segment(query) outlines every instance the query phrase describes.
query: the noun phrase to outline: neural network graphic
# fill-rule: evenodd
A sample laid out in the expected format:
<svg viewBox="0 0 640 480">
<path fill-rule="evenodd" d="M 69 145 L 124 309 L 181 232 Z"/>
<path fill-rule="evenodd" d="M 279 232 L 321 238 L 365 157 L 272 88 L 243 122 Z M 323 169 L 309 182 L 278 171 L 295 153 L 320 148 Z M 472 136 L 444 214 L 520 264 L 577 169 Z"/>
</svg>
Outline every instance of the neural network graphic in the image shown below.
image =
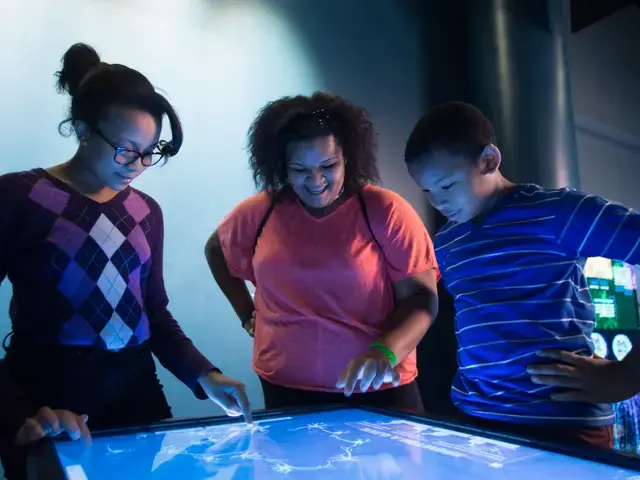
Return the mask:
<svg viewBox="0 0 640 480">
<path fill-rule="evenodd" d="M 217 426 L 204 429 L 197 429 L 190 432 L 181 432 L 181 435 L 194 437 L 186 441 L 163 447 L 157 456 L 154 468 L 158 468 L 161 464 L 174 458 L 179 455 L 188 455 L 197 460 L 207 464 L 234 463 L 247 461 L 256 462 L 263 462 L 269 465 L 274 472 L 286 474 L 296 471 L 312 471 L 333 468 L 338 462 L 354 462 L 359 461 L 355 450 L 372 440 L 360 438 L 349 429 L 341 429 L 333 430 L 325 423 L 310 423 L 299 427 L 286 429 L 289 435 L 302 430 L 324 434 L 327 438 L 336 441 L 340 447 L 335 454 L 320 463 L 310 464 L 304 464 L 285 458 L 274 458 L 253 448 L 250 441 L 252 436 L 267 435 L 271 426 L 267 424 L 256 424 L 249 426 L 223 427 Z M 242 437 L 249 441 L 247 445 L 239 450 L 235 449 L 231 450 L 223 447 L 235 443 L 242 444 Z M 199 453 L 193 453 L 200 447 L 205 447 L 206 451 Z M 148 434 L 140 434 L 138 439 L 145 438 Z"/>
</svg>

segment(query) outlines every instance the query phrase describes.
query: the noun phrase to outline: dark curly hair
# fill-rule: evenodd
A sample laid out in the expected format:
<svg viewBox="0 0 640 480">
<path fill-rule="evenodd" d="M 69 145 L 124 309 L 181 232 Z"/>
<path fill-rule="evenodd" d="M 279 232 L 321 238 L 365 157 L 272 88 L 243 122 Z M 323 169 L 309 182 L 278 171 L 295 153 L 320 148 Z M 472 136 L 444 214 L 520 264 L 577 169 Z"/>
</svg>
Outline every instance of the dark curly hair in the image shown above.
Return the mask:
<svg viewBox="0 0 640 480">
<path fill-rule="evenodd" d="M 347 162 L 345 166 L 345 188 L 356 189 L 364 185 L 379 183 L 379 174 L 377 164 L 377 141 L 373 126 L 368 114 L 364 109 L 339 96 L 317 91 L 311 96 L 284 97 L 269 103 L 261 109 L 248 131 L 248 147 L 250 155 L 250 164 L 256 186 L 259 190 L 272 193 L 282 190 L 287 184 L 286 148 L 291 142 L 309 140 L 330 135 L 334 136 L 341 147 Z"/>
</svg>

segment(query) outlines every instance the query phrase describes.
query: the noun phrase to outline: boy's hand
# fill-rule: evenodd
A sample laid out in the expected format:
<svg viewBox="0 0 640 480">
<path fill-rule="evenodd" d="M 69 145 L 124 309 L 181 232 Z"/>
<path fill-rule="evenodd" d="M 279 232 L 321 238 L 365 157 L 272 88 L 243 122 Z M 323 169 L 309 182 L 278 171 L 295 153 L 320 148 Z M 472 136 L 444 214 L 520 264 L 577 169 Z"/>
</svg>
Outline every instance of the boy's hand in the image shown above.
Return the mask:
<svg viewBox="0 0 640 480">
<path fill-rule="evenodd" d="M 53 410 L 47 407 L 42 407 L 35 416 L 26 420 L 14 439 L 15 446 L 25 446 L 35 442 L 47 436 L 54 436 L 66 431 L 70 438 L 74 440 L 83 439 L 89 446 L 91 443 L 91 436 L 86 423 L 89 418 L 85 415 L 79 415 L 67 410 Z"/>
<path fill-rule="evenodd" d="M 538 352 L 539 356 L 557 362 L 553 363 L 532 365 L 527 368 L 527 372 L 532 375 L 532 381 L 537 384 L 559 387 L 568 391 L 551 394 L 551 399 L 558 401 L 581 401 L 599 403 L 615 403 L 629 399 L 640 391 L 640 386 L 638 374 L 628 363 L 607 360 L 596 356 L 590 357 L 581 356 L 567 351 L 548 350 Z"/>
<path fill-rule="evenodd" d="M 391 383 L 395 386 L 399 385 L 400 379 L 398 372 L 394 370 L 386 355 L 378 349 L 371 349 L 367 353 L 352 360 L 344 369 L 336 385 L 337 388 L 344 389 L 345 396 L 350 396 L 356 388 L 358 381 L 360 382 L 359 392 L 367 392 L 371 386 L 377 391 L 384 383 Z"/>
</svg>

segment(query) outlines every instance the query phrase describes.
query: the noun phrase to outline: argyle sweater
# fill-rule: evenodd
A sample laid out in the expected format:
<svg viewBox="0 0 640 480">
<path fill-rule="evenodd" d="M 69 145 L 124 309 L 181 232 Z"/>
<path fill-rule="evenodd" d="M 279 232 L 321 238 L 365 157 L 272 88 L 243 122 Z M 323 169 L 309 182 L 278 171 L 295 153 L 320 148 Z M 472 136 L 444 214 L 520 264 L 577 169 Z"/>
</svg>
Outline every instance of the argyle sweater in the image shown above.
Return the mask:
<svg viewBox="0 0 640 480">
<path fill-rule="evenodd" d="M 15 335 L 33 342 L 69 346 L 90 346 L 97 349 L 116 350 L 148 343 L 152 351 L 164 366 L 201 398 L 206 397 L 196 382 L 200 375 L 214 368 L 185 335 L 167 309 L 168 301 L 163 278 L 163 220 L 161 208 L 152 198 L 132 188 L 125 189 L 108 202 L 98 204 L 41 169 L 0 176 L 0 283 L 6 276 L 14 288 L 9 315 Z"/>
</svg>

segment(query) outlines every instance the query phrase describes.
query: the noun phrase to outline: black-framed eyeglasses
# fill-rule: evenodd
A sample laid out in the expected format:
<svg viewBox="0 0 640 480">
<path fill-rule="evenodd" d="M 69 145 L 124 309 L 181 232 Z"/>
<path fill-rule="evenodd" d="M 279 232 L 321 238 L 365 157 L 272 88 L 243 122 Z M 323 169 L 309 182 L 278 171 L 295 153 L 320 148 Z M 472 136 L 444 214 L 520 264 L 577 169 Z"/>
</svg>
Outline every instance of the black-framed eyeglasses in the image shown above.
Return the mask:
<svg viewBox="0 0 640 480">
<path fill-rule="evenodd" d="M 169 141 L 161 140 L 152 152 L 143 153 L 130 149 L 118 146 L 118 145 L 108 139 L 97 127 L 93 127 L 93 131 L 104 141 L 114 149 L 114 161 L 120 165 L 127 166 L 136 163 L 139 159 L 144 167 L 150 167 L 155 165 L 162 161 L 167 155 L 167 150 L 170 146 Z"/>
</svg>

